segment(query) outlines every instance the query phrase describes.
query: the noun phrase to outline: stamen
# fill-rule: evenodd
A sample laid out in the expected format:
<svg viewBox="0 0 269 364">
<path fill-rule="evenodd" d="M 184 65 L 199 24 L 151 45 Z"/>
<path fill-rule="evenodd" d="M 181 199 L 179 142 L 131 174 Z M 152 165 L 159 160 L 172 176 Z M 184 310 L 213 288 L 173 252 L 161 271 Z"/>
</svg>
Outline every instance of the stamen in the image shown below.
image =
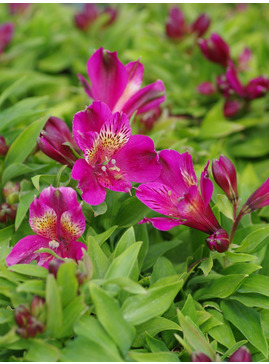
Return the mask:
<svg viewBox="0 0 269 364">
<path fill-rule="evenodd" d="M 105 167 L 107 166 L 102 166 L 101 169 L 103 169 L 101 170 L 105 172 L 107 168 Z"/>
<path fill-rule="evenodd" d="M 111 162 L 114 166 L 116 164 L 116 160 L 114 159 L 112 159 Z"/>
<path fill-rule="evenodd" d="M 60 247 L 59 246 L 59 242 L 58 242 L 55 240 L 51 240 L 49 243 L 49 247 L 53 249 Z"/>
</svg>

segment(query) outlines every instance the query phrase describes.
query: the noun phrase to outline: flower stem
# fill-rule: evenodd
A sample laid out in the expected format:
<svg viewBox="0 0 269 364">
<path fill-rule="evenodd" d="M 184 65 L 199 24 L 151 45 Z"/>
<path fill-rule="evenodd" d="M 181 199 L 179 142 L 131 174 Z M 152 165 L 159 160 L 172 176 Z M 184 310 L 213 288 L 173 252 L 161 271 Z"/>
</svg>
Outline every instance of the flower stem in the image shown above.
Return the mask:
<svg viewBox="0 0 269 364">
<path fill-rule="evenodd" d="M 241 210 L 238 215 L 233 224 L 229 239 L 229 244 L 231 244 L 233 240 L 234 236 L 235 233 L 237 228 L 240 221 L 244 215 L 244 213 L 241 208 Z"/>
</svg>

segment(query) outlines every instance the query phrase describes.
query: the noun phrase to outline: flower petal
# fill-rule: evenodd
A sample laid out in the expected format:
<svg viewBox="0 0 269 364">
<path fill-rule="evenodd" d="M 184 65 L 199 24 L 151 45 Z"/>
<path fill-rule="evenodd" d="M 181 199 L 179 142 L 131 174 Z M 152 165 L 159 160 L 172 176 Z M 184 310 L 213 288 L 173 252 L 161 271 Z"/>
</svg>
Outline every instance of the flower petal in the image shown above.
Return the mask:
<svg viewBox="0 0 269 364">
<path fill-rule="evenodd" d="M 157 81 L 151 84 L 144 87 L 135 93 L 127 102 L 124 106 L 122 110 L 125 113 L 130 117 L 137 109 L 137 114 L 143 113 L 149 110 L 158 106 L 165 101 L 165 88 L 163 83 L 161 80 L 157 80 Z"/>
<path fill-rule="evenodd" d="M 49 248 L 49 241 L 51 240 L 37 235 L 30 235 L 20 240 L 13 248 L 8 256 L 7 255 L 6 262 L 8 266 L 16 264 L 23 264 L 23 263 L 27 264 L 34 260 L 38 260 L 38 265 L 43 265 L 45 259 L 49 259 L 52 255 L 44 253 L 41 254 L 45 256 L 41 259 L 43 263 L 39 264 L 40 257 L 41 253 L 34 253 L 41 248 Z"/>
<path fill-rule="evenodd" d="M 70 241 L 78 239 L 83 233 L 85 229 L 85 219 L 83 214 L 82 211 L 81 205 L 75 207 L 74 208 L 64 212 L 61 216 L 60 221 L 60 226 L 58 236 L 62 238 L 66 241 Z"/>
<path fill-rule="evenodd" d="M 107 105 L 101 102 L 93 102 L 86 110 L 78 112 L 74 115 L 73 124 L 73 132 L 74 138 L 78 146 L 82 143 L 84 146 L 85 142 L 81 143 L 81 139 L 84 140 L 81 136 L 82 135 L 89 132 L 95 132 L 99 133 L 100 130 L 103 124 L 113 116 Z"/>
<path fill-rule="evenodd" d="M 100 48 L 92 55 L 88 61 L 87 66 L 88 75 L 92 85 L 91 89 L 94 100 L 103 101 L 112 110 L 119 99 L 123 93 L 127 85 L 128 79 L 128 73 L 125 67 L 119 60 L 117 56 L 117 52 L 111 52 Z"/>
<path fill-rule="evenodd" d="M 162 184 L 153 182 L 153 183 L 142 184 L 137 188 L 136 193 L 137 198 L 143 203 L 151 209 L 159 213 L 169 216 L 176 217 L 180 217 L 177 206 L 179 196 L 175 192 L 175 191 L 171 189 L 167 186 Z"/>
<path fill-rule="evenodd" d="M 141 220 L 138 224 L 147 223 L 152 223 L 153 226 L 159 230 L 165 231 L 170 230 L 170 229 L 179 225 L 181 225 L 185 222 L 183 220 L 177 219 L 168 218 L 162 217 L 157 217 L 153 218 L 145 218 Z"/>
<path fill-rule="evenodd" d="M 153 141 L 147 136 L 135 135 L 131 136 L 127 144 L 115 155 L 114 154 L 115 163 L 119 168 L 127 173 L 129 180 L 134 182 L 143 183 L 149 182 L 154 180 L 160 175 L 161 169 L 160 163 L 158 161 L 158 157 L 155 151 Z"/>
<path fill-rule="evenodd" d="M 200 182 L 201 192 L 203 200 L 205 207 L 208 206 L 209 203 L 211 199 L 213 191 L 213 184 L 209 177 L 208 171 L 209 161 L 206 164 L 206 165 L 203 172 L 201 173 L 201 177 Z"/>
<path fill-rule="evenodd" d="M 105 200 L 106 194 L 106 190 L 98 181 L 97 177 L 94 173 L 94 169 L 89 165 L 88 165 L 86 161 L 82 159 L 76 161 L 73 167 L 72 172 L 72 178 L 79 181 L 78 186 L 82 191 L 82 199 L 86 202 L 91 205 L 96 205 L 100 204 Z"/>
<path fill-rule="evenodd" d="M 122 110 L 124 105 L 130 98 L 132 96 L 138 91 L 142 83 L 143 77 L 144 67 L 140 61 L 135 61 L 137 62 L 132 62 L 128 63 L 125 67 L 128 74 L 128 82 L 126 87 L 123 93 L 120 98 L 117 102 L 113 109 L 113 112 Z"/>
<path fill-rule="evenodd" d="M 85 78 L 80 74 L 77 74 L 78 78 L 82 85 L 86 94 L 91 98 L 93 98 L 93 97 L 90 85 L 89 84 Z"/>
<path fill-rule="evenodd" d="M 98 181 L 104 188 L 107 188 L 114 191 L 127 193 L 131 191 L 132 185 L 128 178 L 126 173 L 124 171 L 120 171 L 118 167 L 114 165 L 109 164 L 106 166 L 102 166 L 99 171 L 97 175 Z"/>
<path fill-rule="evenodd" d="M 229 66 L 226 73 L 227 79 L 234 90 L 237 94 L 243 98 L 246 96 L 245 89 L 238 77 L 238 75 L 235 67 L 231 60 L 230 62 L 229 60 Z"/>
<path fill-rule="evenodd" d="M 39 202 L 44 204 L 48 206 L 54 210 L 59 218 L 63 212 L 74 208 L 79 206 L 79 204 L 77 200 L 77 194 L 75 190 L 69 187 L 63 187 L 55 188 L 52 186 L 49 187 L 44 189 L 41 193 L 39 197 Z"/>
<path fill-rule="evenodd" d="M 82 259 L 83 253 L 83 248 L 86 252 L 87 250 L 87 248 L 85 244 L 81 242 L 77 241 L 71 241 L 66 247 L 66 258 L 69 258 L 73 259 L 77 262 Z"/>
<path fill-rule="evenodd" d="M 29 223 L 33 231 L 44 238 L 51 239 L 55 239 L 57 235 L 57 215 L 54 209 L 43 203 L 35 197 L 34 201 L 31 203 L 29 211 Z"/>
</svg>

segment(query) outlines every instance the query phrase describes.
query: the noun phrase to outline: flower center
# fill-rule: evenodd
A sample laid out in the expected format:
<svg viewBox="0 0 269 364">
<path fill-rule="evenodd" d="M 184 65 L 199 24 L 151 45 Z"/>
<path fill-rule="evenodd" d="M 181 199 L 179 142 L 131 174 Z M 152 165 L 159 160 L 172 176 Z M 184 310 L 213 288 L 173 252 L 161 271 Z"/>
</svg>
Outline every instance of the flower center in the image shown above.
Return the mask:
<svg viewBox="0 0 269 364">
<path fill-rule="evenodd" d="M 60 244 L 55 240 L 51 240 L 49 243 L 49 247 L 53 249 L 54 249 L 58 248 Z"/>
</svg>

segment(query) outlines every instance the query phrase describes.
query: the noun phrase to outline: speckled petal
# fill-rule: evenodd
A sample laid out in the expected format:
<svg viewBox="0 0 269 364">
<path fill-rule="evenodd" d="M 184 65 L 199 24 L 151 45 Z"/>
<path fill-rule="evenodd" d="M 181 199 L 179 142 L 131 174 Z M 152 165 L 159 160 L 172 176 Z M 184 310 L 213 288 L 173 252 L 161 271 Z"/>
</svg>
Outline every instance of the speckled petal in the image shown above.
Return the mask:
<svg viewBox="0 0 269 364">
<path fill-rule="evenodd" d="M 29 219 L 29 223 L 33 231 L 44 238 L 51 239 L 55 239 L 57 235 L 57 215 L 54 209 L 45 204 L 40 202 L 36 197 L 32 203 L 31 203 L 29 211 L 30 216 Z"/>
<path fill-rule="evenodd" d="M 83 233 L 85 229 L 85 220 L 84 215 L 83 215 L 81 206 L 79 204 L 79 206 L 64 212 L 61 216 L 60 221 L 59 236 L 65 240 L 66 241 L 70 241 L 78 239 Z"/>
</svg>

